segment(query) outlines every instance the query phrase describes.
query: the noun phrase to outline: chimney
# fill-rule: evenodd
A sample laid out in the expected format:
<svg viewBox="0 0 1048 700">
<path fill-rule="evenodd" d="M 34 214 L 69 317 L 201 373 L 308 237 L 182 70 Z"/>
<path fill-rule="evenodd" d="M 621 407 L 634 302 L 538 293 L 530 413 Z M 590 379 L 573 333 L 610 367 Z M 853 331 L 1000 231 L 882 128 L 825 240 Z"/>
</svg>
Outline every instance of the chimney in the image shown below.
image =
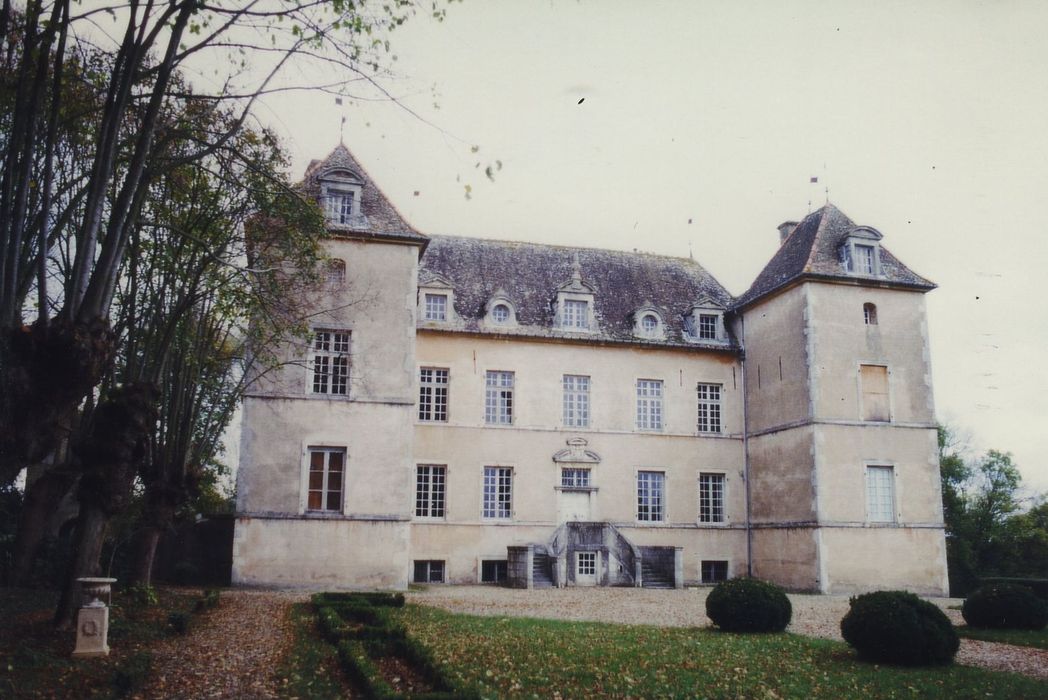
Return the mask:
<svg viewBox="0 0 1048 700">
<path fill-rule="evenodd" d="M 780 245 L 785 242 L 787 238 L 791 235 L 798 225 L 799 222 L 793 221 L 785 221 L 778 226 L 778 230 L 780 234 Z"/>
</svg>

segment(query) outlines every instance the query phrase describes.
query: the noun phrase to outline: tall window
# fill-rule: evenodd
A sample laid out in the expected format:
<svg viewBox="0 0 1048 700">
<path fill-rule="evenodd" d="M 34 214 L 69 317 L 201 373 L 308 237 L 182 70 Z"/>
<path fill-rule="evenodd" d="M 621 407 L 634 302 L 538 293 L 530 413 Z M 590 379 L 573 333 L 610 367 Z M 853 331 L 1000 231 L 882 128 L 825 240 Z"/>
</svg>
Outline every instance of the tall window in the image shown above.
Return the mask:
<svg viewBox="0 0 1048 700">
<path fill-rule="evenodd" d="M 589 323 L 588 302 L 579 300 L 565 300 L 562 312 L 562 327 L 568 329 L 581 330 L 585 330 L 589 328 Z"/>
<path fill-rule="evenodd" d="M 349 224 L 352 218 L 354 199 L 354 193 L 334 190 L 329 190 L 327 198 L 327 212 L 328 220 L 337 224 Z"/>
<path fill-rule="evenodd" d="M 863 306 L 864 325 L 877 325 L 878 323 L 876 306 L 872 303 L 865 303 Z"/>
<path fill-rule="evenodd" d="M 665 517 L 664 495 L 665 479 L 665 472 L 640 471 L 637 475 L 637 500 L 638 504 L 637 515 L 637 521 L 652 522 L 663 521 Z"/>
<path fill-rule="evenodd" d="M 446 465 L 416 465 L 416 500 L 415 515 L 419 517 L 440 518 L 445 517 Z"/>
<path fill-rule="evenodd" d="M 589 399 L 590 381 L 589 376 L 573 375 L 563 375 L 563 422 L 565 427 L 578 427 L 585 428 L 589 426 L 590 416 L 590 403 Z"/>
<path fill-rule="evenodd" d="M 342 512 L 343 480 L 345 461 L 345 450 L 341 448 L 309 448 L 309 466 L 307 508 L 309 511 L 324 512 Z"/>
<path fill-rule="evenodd" d="M 724 501 L 725 485 L 725 475 L 714 473 L 701 473 L 699 479 L 699 521 L 705 523 L 725 523 Z"/>
<path fill-rule="evenodd" d="M 485 467 L 483 478 L 483 500 L 482 517 L 490 519 L 510 519 L 512 515 L 512 469 L 508 467 Z"/>
<path fill-rule="evenodd" d="M 663 389 L 663 381 L 657 380 L 638 379 L 636 385 L 637 402 L 636 411 L 636 427 L 641 430 L 662 430 L 663 424 L 663 407 L 662 403 Z"/>
<path fill-rule="evenodd" d="M 350 333 L 346 331 L 324 331 L 315 331 L 313 343 L 312 364 L 312 392 L 320 394 L 346 395 L 348 391 Z"/>
<path fill-rule="evenodd" d="M 328 288 L 336 289 L 342 286 L 345 282 L 346 266 L 345 261 L 338 259 L 328 260 L 325 267 L 325 283 Z"/>
<path fill-rule="evenodd" d="M 868 520 L 872 522 L 895 522 L 894 481 L 893 466 L 867 466 L 866 471 L 866 491 Z"/>
<path fill-rule="evenodd" d="M 703 339 L 717 339 L 717 328 L 718 316 L 714 314 L 700 314 L 698 321 L 698 338 Z"/>
<path fill-rule="evenodd" d="M 420 382 L 418 419 L 422 421 L 437 421 L 446 422 L 448 418 L 448 395 L 449 373 L 448 369 L 430 368 L 420 368 Z"/>
<path fill-rule="evenodd" d="M 878 365 L 860 365 L 861 400 L 861 412 L 862 420 L 871 421 L 890 421 L 888 371 L 887 367 Z"/>
<path fill-rule="evenodd" d="M 513 416 L 514 373 L 501 371 L 487 371 L 485 381 L 486 390 L 485 397 L 485 422 L 489 424 L 512 424 Z"/>
<path fill-rule="evenodd" d="M 426 293 L 424 307 L 424 320 L 445 321 L 447 317 L 447 295 L 443 294 Z"/>
<path fill-rule="evenodd" d="M 697 384 L 698 419 L 697 426 L 699 432 L 712 433 L 721 433 L 721 384 Z"/>
</svg>

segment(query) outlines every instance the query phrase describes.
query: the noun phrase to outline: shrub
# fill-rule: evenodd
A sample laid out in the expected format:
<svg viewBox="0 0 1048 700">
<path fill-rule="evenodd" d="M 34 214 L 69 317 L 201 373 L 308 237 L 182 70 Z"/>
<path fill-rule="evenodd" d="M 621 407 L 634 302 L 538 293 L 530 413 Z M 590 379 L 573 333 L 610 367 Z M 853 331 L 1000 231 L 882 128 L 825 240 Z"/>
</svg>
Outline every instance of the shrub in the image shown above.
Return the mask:
<svg viewBox="0 0 1048 700">
<path fill-rule="evenodd" d="M 971 593 L 965 601 L 962 610 L 962 616 L 971 627 L 1040 630 L 1048 624 L 1048 605 L 1025 586 L 1002 583 L 984 586 Z"/>
<path fill-rule="evenodd" d="M 115 671 L 111 679 L 115 697 L 123 697 L 129 695 L 142 686 L 150 671 L 152 663 L 152 655 L 148 652 L 136 652 L 128 657 Z"/>
<path fill-rule="evenodd" d="M 187 634 L 189 630 L 191 619 L 190 613 L 184 612 L 171 612 L 168 616 L 168 623 L 176 634 L 181 635 Z"/>
<path fill-rule="evenodd" d="M 851 598 L 849 611 L 841 621 L 842 636 L 857 652 L 860 658 L 872 661 L 904 665 L 946 664 L 951 662 L 959 646 L 959 639 L 947 616 L 937 606 L 910 593 L 901 591 L 879 591 Z"/>
<path fill-rule="evenodd" d="M 157 605 L 159 601 L 158 594 L 155 588 L 147 584 L 137 583 L 127 588 L 127 594 L 133 604 L 137 606 L 145 607 L 149 607 Z"/>
<path fill-rule="evenodd" d="M 981 585 L 1002 584 L 1011 584 L 1024 586 L 1028 588 L 1040 599 L 1048 602 L 1048 578 L 992 577 L 988 577 L 981 580 Z"/>
<path fill-rule="evenodd" d="M 192 563 L 185 561 L 181 561 L 173 566 L 171 576 L 172 582 L 179 585 L 189 585 L 199 580 L 200 575 L 198 568 Z"/>
<path fill-rule="evenodd" d="M 710 593 L 706 601 L 706 615 L 722 630 L 732 632 L 781 632 L 789 624 L 792 614 L 792 606 L 783 589 L 771 583 L 751 578 L 738 578 L 718 584 Z"/>
</svg>

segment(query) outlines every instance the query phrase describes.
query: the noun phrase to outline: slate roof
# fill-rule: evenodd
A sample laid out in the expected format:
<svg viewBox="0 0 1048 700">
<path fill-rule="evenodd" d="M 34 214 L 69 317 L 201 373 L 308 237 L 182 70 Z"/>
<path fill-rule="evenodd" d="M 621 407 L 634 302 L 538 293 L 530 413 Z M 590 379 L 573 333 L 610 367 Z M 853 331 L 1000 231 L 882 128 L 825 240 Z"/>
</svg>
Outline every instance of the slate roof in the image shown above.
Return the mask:
<svg viewBox="0 0 1048 700">
<path fill-rule="evenodd" d="M 880 249 L 880 276 L 865 277 L 848 272 L 841 261 L 840 248 L 850 232 L 857 228 L 856 224 L 832 204 L 828 204 L 803 219 L 786 239 L 747 291 L 734 300 L 733 308 L 741 308 L 803 277 L 846 280 L 850 282 L 862 281 L 927 291 L 936 288 L 935 284 L 910 270 L 881 244 Z"/>
<path fill-rule="evenodd" d="M 360 206 L 365 221 L 361 225 L 343 225 L 328 223 L 329 233 L 333 235 L 350 235 L 354 237 L 400 239 L 425 245 L 429 238 L 418 231 L 407 222 L 385 196 L 366 171 L 352 155 L 344 144 L 339 144 L 324 160 L 310 162 L 300 186 L 304 194 L 318 200 L 321 193 L 320 180 L 323 173 L 338 169 L 349 170 L 358 176 L 363 183 Z"/>
<path fill-rule="evenodd" d="M 693 304 L 707 298 L 726 308 L 732 300 L 730 293 L 694 260 L 642 253 L 434 235 L 421 260 L 419 286 L 441 277 L 454 287 L 454 310 L 468 331 L 480 331 L 489 300 L 497 293 L 503 292 L 516 309 L 518 328 L 510 334 L 553 337 L 578 336 L 553 329 L 554 309 L 558 288 L 571 281 L 576 257 L 582 282 L 594 289 L 594 310 L 600 332 L 585 335 L 587 339 L 696 347 L 726 347 L 725 343 L 701 343 L 685 339 L 683 323 Z M 666 332 L 663 342 L 635 338 L 633 313 L 649 305 L 660 312 Z"/>
</svg>

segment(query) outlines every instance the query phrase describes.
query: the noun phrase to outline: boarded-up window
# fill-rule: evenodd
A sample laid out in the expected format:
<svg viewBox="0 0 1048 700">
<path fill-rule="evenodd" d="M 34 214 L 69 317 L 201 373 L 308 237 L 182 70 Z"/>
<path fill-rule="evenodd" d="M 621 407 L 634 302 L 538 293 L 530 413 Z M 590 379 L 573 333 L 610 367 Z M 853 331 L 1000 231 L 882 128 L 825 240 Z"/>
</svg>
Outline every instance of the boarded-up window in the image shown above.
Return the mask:
<svg viewBox="0 0 1048 700">
<path fill-rule="evenodd" d="M 860 374 L 862 410 L 862 419 L 870 421 L 890 421 L 889 408 L 888 375 L 887 367 L 876 365 L 860 365 Z"/>
</svg>

